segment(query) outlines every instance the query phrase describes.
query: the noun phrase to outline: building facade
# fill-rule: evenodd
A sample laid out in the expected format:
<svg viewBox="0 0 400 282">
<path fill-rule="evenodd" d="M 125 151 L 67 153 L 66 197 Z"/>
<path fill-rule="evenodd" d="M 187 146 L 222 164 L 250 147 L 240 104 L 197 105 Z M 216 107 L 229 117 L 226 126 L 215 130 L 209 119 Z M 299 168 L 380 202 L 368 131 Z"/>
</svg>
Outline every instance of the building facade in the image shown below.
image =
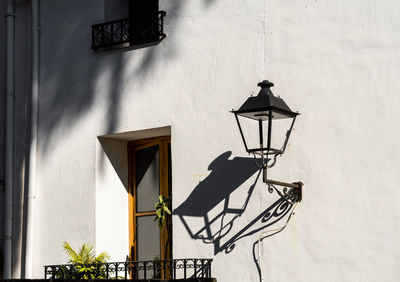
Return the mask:
<svg viewBox="0 0 400 282">
<path fill-rule="evenodd" d="M 0 1 L 1 26 L 6 26 L 9 18 L 7 3 L 14 3 L 14 33 L 9 38 L 4 27 L 0 35 L 0 90 L 7 89 L 7 41 L 14 41 L 13 124 L 7 122 L 7 92 L 0 103 L 0 154 L 1 206 L 6 208 L 7 127 L 13 126 L 12 172 L 12 237 L 4 235 L 0 249 L 4 265 L 11 260 L 12 277 L 43 278 L 44 265 L 67 263 L 62 247 L 64 240 L 76 247 L 88 242 L 94 245 L 97 252 L 108 251 L 112 261 L 139 260 L 160 258 L 212 258 L 212 276 L 221 281 L 300 281 L 395 281 L 399 274 L 400 246 L 397 242 L 400 231 L 399 183 L 400 147 L 397 139 L 400 117 L 397 111 L 400 107 L 400 43 L 398 19 L 400 4 L 393 0 L 334 1 L 322 0 L 280 1 L 253 0 L 249 1 L 205 0 L 191 1 L 169 0 L 150 1 L 94 0 L 82 1 L 50 0 L 16 1 Z M 275 232 L 285 225 L 294 208 L 282 202 L 277 191 L 271 192 L 263 182 L 260 169 L 252 156 L 246 153 L 231 109 L 237 109 L 249 96 L 258 94 L 257 83 L 265 79 L 274 82 L 273 92 L 283 98 L 292 109 L 300 112 L 286 150 L 269 173 L 269 178 L 288 182 L 303 181 L 303 198 L 284 230 Z M 154 207 L 160 193 L 172 198 L 171 230 L 159 230 L 154 221 Z M 112 39 L 103 38 L 111 26 L 92 26 L 126 18 L 132 19 L 124 34 L 122 22 L 118 22 L 120 34 L 113 30 Z M 6 209 L 1 208 L 0 230 L 5 234 Z M 151 11 L 157 15 L 144 26 L 140 20 Z M 12 258 L 5 255 L 5 246 L 12 241 Z M 132 20 L 139 28 L 134 30 Z"/>
</svg>

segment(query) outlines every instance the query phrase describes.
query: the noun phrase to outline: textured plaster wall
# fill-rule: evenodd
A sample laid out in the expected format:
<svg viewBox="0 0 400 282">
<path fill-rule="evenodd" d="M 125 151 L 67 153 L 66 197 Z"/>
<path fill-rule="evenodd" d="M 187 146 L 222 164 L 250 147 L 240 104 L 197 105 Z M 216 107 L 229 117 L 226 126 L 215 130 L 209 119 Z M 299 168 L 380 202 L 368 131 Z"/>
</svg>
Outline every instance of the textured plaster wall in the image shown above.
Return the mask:
<svg viewBox="0 0 400 282">
<path fill-rule="evenodd" d="M 91 64 L 95 59 L 88 48 L 90 43 L 90 25 L 102 18 L 102 5 L 96 5 L 95 1 L 40 1 L 40 72 L 37 175 L 36 198 L 36 214 L 34 243 L 34 277 L 43 277 L 43 264 L 66 263 L 67 258 L 62 249 L 62 243 L 66 241 L 76 248 L 87 242 L 95 245 L 95 181 L 96 139 L 95 128 L 98 121 L 92 110 L 86 106 L 93 97 L 91 81 L 92 73 L 96 73 L 96 67 Z"/>
<path fill-rule="evenodd" d="M 107 251 L 114 261 L 124 261 L 129 254 L 129 241 L 128 218 L 128 166 L 127 141 L 123 140 L 117 140 L 110 138 L 101 138 L 97 144 L 96 167 L 96 249 L 99 250 Z M 112 247 L 109 246 L 112 241 Z"/>
<path fill-rule="evenodd" d="M 399 249 L 396 239 L 400 232 L 400 209 L 396 203 L 399 194 L 396 184 L 400 180 L 397 171 L 400 153 L 397 138 L 399 98 L 399 36 L 398 16 L 400 5 L 395 1 L 243 1 L 160 1 L 161 9 L 166 10 L 166 39 L 156 46 L 141 49 L 95 53 L 90 48 L 90 25 L 104 20 L 102 1 L 41 1 L 41 61 L 37 211 L 35 239 L 35 277 L 42 277 L 42 265 L 66 262 L 60 246 L 65 239 L 76 247 L 86 241 L 95 243 L 98 251 L 110 251 L 113 260 L 124 260 L 128 250 L 127 191 L 96 136 L 171 125 L 172 148 L 173 208 L 186 215 L 173 217 L 174 257 L 213 257 L 213 275 L 220 281 L 259 281 L 259 273 L 253 257 L 258 255 L 258 239 L 263 222 L 255 219 L 280 198 L 275 192 L 270 194 L 257 176 L 257 168 L 244 151 L 231 109 L 238 108 L 249 95 L 258 91 L 255 83 L 266 78 L 275 83 L 274 92 L 284 98 L 291 108 L 301 112 L 286 153 L 269 173 L 271 179 L 304 182 L 304 198 L 285 231 L 263 240 L 261 268 L 266 280 L 275 281 L 338 281 L 394 281 L 398 275 Z M 205 215 L 216 220 L 210 225 L 210 235 L 204 230 L 196 241 L 190 236 L 205 225 Z M 278 228 L 286 222 L 284 218 L 268 228 Z M 186 208 L 194 203 L 205 203 L 192 210 Z M 237 211 L 247 203 L 246 209 L 239 215 Z M 228 208 L 224 218 L 217 215 Z"/>
<path fill-rule="evenodd" d="M 293 150 L 278 166 L 283 169 L 289 168 L 293 177 L 303 179 L 306 184 L 306 196 L 289 230 L 281 237 L 286 240 L 275 245 L 271 239 L 265 247 L 265 252 L 274 254 L 286 249 L 293 257 L 289 262 L 293 263 L 293 273 L 289 274 L 279 271 L 279 265 L 288 260 L 287 256 L 269 257 L 268 262 L 273 280 L 280 281 L 292 275 L 299 281 L 319 280 L 322 274 L 328 281 L 372 281 L 380 279 L 391 281 L 398 275 L 399 246 L 395 243 L 399 233 L 399 208 L 394 199 L 398 196 L 397 183 L 400 178 L 397 169 L 399 162 L 399 147 L 396 140 L 399 116 L 396 112 L 400 102 L 398 94 L 400 85 L 395 78 L 399 73 L 399 38 L 393 35 L 400 31 L 396 20 L 400 7 L 396 1 L 354 1 L 350 3 L 343 1 L 305 1 L 294 3 L 275 1 L 276 6 L 266 14 L 269 37 L 267 48 L 269 55 L 269 69 L 280 93 L 293 93 L 291 101 L 304 113 L 296 127 L 296 135 L 293 141 Z M 278 178 L 285 176 L 286 172 L 276 169 L 273 174 Z"/>
</svg>

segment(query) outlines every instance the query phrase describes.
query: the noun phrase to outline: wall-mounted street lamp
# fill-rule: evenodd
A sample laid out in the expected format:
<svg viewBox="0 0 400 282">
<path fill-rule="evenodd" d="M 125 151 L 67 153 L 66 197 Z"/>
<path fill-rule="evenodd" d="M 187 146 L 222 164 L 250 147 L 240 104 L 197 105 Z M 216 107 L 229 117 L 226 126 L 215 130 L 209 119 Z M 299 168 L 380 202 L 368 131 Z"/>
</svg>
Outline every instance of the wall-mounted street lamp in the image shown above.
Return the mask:
<svg viewBox="0 0 400 282">
<path fill-rule="evenodd" d="M 275 165 L 277 156 L 282 155 L 287 147 L 288 141 L 294 125 L 298 112 L 293 112 L 287 105 L 282 98 L 274 96 L 270 88 L 275 85 L 271 82 L 265 80 L 257 84 L 262 88 L 257 96 L 250 96 L 238 110 L 232 110 L 235 116 L 245 148 L 249 154 L 258 155 L 261 157 L 263 173 L 263 182 L 269 185 L 278 185 L 291 188 L 295 195 L 295 201 L 301 201 L 302 182 L 288 183 L 277 181 L 267 179 L 267 169 Z"/>
</svg>

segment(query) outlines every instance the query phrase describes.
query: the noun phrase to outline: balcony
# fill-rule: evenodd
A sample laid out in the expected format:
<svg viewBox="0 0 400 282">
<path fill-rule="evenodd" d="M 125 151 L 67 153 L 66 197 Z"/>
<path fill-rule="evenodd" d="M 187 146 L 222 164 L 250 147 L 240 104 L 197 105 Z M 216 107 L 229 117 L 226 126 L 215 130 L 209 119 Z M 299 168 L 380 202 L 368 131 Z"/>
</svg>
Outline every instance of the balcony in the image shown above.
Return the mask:
<svg viewBox="0 0 400 282">
<path fill-rule="evenodd" d="M 133 17 L 92 25 L 92 49 L 97 50 L 101 49 L 132 46 L 157 42 L 166 37 L 163 31 L 163 19 L 167 13 L 163 11 L 159 11 L 159 12 L 145 16 L 132 18 Z"/>
<path fill-rule="evenodd" d="M 141 261 L 114 262 L 101 264 L 85 265 L 85 268 L 91 268 L 96 277 L 101 277 L 104 279 L 120 279 L 124 280 L 131 279 L 135 279 L 139 281 L 147 281 L 148 279 L 157 280 L 167 279 L 171 281 L 217 281 L 211 278 L 211 265 L 212 259 L 173 259 L 169 260 Z M 44 266 L 45 270 L 45 279 L 66 279 L 70 280 L 77 279 L 79 274 L 77 265 L 69 264 L 63 265 L 52 265 Z"/>
</svg>

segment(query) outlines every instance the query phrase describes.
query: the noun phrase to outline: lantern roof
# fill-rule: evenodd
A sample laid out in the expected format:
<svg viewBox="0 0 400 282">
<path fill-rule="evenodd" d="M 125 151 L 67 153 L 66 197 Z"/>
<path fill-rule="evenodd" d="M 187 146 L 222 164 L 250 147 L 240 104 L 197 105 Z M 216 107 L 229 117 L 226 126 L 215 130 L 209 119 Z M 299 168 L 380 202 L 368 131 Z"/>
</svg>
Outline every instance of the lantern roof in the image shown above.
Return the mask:
<svg viewBox="0 0 400 282">
<path fill-rule="evenodd" d="M 299 114 L 298 112 L 293 112 L 284 101 L 282 98 L 274 96 L 270 88 L 275 85 L 273 83 L 268 81 L 269 80 L 265 80 L 257 84 L 261 89 L 257 96 L 253 96 L 249 97 L 241 107 L 237 110 L 232 112 L 239 115 L 253 119 L 258 120 L 264 120 L 268 119 L 269 111 L 273 112 L 272 113 L 272 118 L 275 119 L 290 118 L 295 116 Z"/>
</svg>

